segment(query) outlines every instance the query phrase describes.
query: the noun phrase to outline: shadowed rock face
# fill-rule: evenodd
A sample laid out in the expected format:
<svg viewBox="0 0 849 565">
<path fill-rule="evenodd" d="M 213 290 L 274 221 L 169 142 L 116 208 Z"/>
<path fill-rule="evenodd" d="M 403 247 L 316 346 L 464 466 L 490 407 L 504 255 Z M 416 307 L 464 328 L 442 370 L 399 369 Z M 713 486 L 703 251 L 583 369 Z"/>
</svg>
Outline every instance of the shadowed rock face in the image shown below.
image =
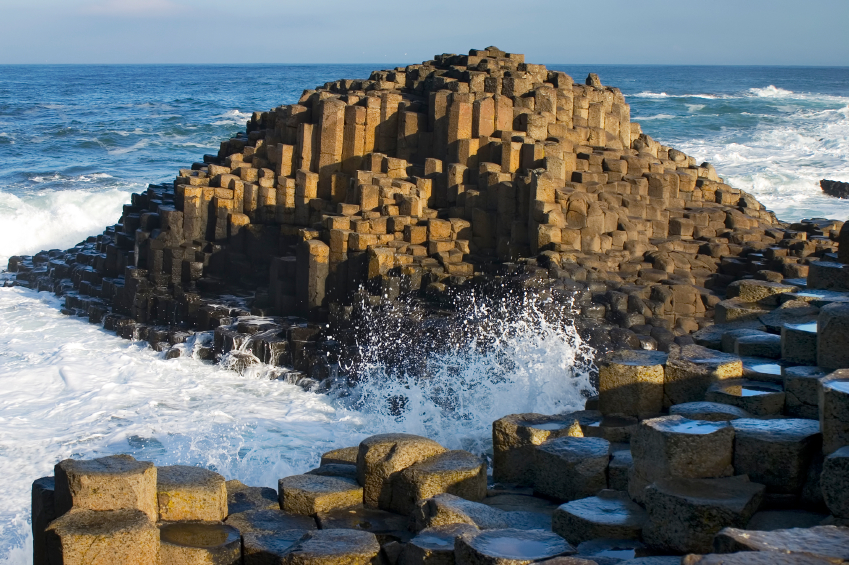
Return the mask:
<svg viewBox="0 0 849 565">
<path fill-rule="evenodd" d="M 822 179 L 820 182 L 821 189 L 827 195 L 839 198 L 849 198 L 849 183 L 832 180 Z"/>
</svg>

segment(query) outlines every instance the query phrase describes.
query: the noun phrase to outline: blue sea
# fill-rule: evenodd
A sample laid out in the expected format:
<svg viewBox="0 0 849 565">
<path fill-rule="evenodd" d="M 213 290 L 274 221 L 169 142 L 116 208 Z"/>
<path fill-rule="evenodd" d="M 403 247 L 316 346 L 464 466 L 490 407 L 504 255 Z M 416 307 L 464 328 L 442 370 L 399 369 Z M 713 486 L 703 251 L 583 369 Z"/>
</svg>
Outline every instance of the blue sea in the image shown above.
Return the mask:
<svg viewBox="0 0 849 565">
<path fill-rule="evenodd" d="M 444 411 L 433 399 L 433 389 L 412 382 L 404 391 L 412 400 L 401 416 L 385 411 L 386 386 L 363 383 L 356 402 L 308 392 L 270 377 L 274 375 L 261 367 L 241 375 L 189 358 L 167 361 L 143 346 L 124 341 L 83 320 L 62 317 L 56 297 L 19 288 L 0 288 L 0 498 L 0 563 L 30 563 L 29 488 L 32 480 L 50 473 L 60 459 L 126 452 L 163 464 L 199 464 L 250 484 L 276 486 L 277 478 L 310 469 L 324 450 L 355 444 L 368 434 L 392 430 L 429 435 L 449 446 L 486 453 L 491 421 L 507 413 L 572 410 L 582 404 L 579 392 L 589 384 L 579 367 L 586 353 L 574 339 L 529 313 L 522 319 L 502 319 L 498 349 L 490 358 L 467 349 L 433 361 L 436 375 L 452 380 L 462 418 Z M 225 66 L 0 66 L 0 265 L 10 256 L 50 248 L 66 248 L 116 222 L 130 194 L 144 189 L 148 183 L 172 180 L 178 170 L 216 150 L 220 141 L 241 130 L 252 112 L 298 101 L 301 91 L 338 78 L 364 78 L 383 65 Z M 652 138 L 713 164 L 727 183 L 752 193 L 783 220 L 818 217 L 849 218 L 849 202 L 823 197 L 817 183 L 823 178 L 849 181 L 849 68 L 614 66 L 548 65 L 581 80 L 591 71 L 599 74 L 603 83 L 621 88 L 631 106 L 631 115 Z M 490 378 L 503 370 L 502 359 L 510 359 L 510 378 Z"/>
</svg>

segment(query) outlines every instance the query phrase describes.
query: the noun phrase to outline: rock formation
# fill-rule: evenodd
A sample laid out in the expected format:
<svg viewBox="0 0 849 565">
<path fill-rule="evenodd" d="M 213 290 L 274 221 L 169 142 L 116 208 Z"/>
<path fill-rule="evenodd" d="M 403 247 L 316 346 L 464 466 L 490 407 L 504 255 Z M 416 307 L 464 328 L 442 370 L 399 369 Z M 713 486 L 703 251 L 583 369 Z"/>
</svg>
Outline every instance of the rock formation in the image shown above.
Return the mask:
<svg viewBox="0 0 849 565">
<path fill-rule="evenodd" d="M 823 179 L 820 182 L 821 189 L 825 194 L 839 198 L 849 198 L 849 183 L 838 181 Z"/>
</svg>

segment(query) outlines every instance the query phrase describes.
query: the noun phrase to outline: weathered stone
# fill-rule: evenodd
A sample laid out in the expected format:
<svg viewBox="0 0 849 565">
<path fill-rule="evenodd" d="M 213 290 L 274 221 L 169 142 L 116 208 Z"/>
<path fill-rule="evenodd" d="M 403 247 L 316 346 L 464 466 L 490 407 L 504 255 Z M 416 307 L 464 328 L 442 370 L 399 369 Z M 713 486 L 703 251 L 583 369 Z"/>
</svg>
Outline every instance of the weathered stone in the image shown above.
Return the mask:
<svg viewBox="0 0 849 565">
<path fill-rule="evenodd" d="M 664 352 L 622 350 L 607 354 L 599 363 L 599 410 L 606 415 L 620 415 L 638 417 L 644 417 L 661 413 L 663 406 L 664 364 L 667 358 Z"/>
<path fill-rule="evenodd" d="M 764 325 L 758 320 L 751 320 L 733 323 L 719 323 L 699 329 L 691 335 L 696 344 L 707 348 L 721 350 L 722 336 L 734 330 L 746 329 L 756 331 L 762 331 L 766 329 Z"/>
<path fill-rule="evenodd" d="M 726 294 L 728 298 L 736 298 L 743 302 L 752 303 L 756 303 L 765 306 L 778 306 L 778 299 L 780 294 L 797 291 L 799 289 L 793 286 L 752 279 L 745 279 L 732 282 L 728 287 Z"/>
<path fill-rule="evenodd" d="M 849 560 L 849 528 L 841 528 L 833 526 L 818 526 L 810 528 L 797 528 L 767 532 L 738 529 L 734 527 L 728 527 L 718 532 L 713 543 L 714 552 L 726 554 L 739 551 L 762 552 L 780 551 L 786 553 L 794 552 L 803 553 L 827 559 Z"/>
<path fill-rule="evenodd" d="M 354 446 L 333 450 L 322 454 L 320 462 L 321 465 L 330 464 L 352 464 L 356 465 L 357 461 L 357 457 L 359 450 L 359 446 Z"/>
<path fill-rule="evenodd" d="M 826 514 L 817 513 L 804 510 L 791 509 L 789 510 L 763 510 L 759 511 L 753 515 L 746 527 L 747 530 L 773 531 L 778 530 L 796 528 L 810 528 L 819 525 L 827 518 Z"/>
<path fill-rule="evenodd" d="M 576 556 L 591 560 L 596 563 L 602 563 L 606 565 L 612 561 L 618 563 L 624 560 L 629 561 L 640 556 L 649 555 L 653 552 L 647 548 L 644 544 L 634 539 L 617 539 L 604 538 L 590 540 L 580 543 L 577 547 L 578 552 Z"/>
<path fill-rule="evenodd" d="M 826 505 L 835 517 L 842 519 L 849 519 L 849 446 L 845 446 L 833 452 L 825 458 L 821 478 L 821 488 Z M 846 534 L 849 535 L 849 529 Z"/>
<path fill-rule="evenodd" d="M 412 526 L 416 532 L 429 527 L 462 523 L 473 525 L 480 529 L 516 528 L 523 529 L 550 529 L 550 516 L 536 511 L 506 511 L 484 504 L 470 501 L 448 494 L 441 494 L 420 502 L 412 515 Z"/>
<path fill-rule="evenodd" d="M 643 528 L 643 539 L 649 546 L 660 550 L 678 553 L 710 553 L 714 535 L 724 527 L 745 527 L 763 499 L 765 487 L 740 478 L 698 479 L 668 478 L 659 480 L 645 489 L 646 510 L 649 517 Z"/>
<path fill-rule="evenodd" d="M 671 349 L 666 365 L 664 389 L 664 406 L 668 407 L 677 404 L 696 401 L 702 401 L 707 390 L 713 383 L 723 380 L 742 377 L 743 371 L 742 361 L 736 356 L 725 354 L 696 345 L 688 345 L 683 347 Z"/>
<path fill-rule="evenodd" d="M 31 495 L 31 522 L 33 537 L 33 565 L 48 565 L 47 550 L 45 535 L 45 529 L 57 516 L 55 506 L 55 483 L 53 477 L 42 477 L 33 482 Z"/>
<path fill-rule="evenodd" d="M 337 477 L 331 477 L 312 475 L 295 475 L 278 480 L 278 486 L 280 506 L 284 511 L 310 516 L 333 509 L 350 507 L 362 503 L 363 497 L 363 490 L 356 481 Z"/>
<path fill-rule="evenodd" d="M 434 496 L 441 493 L 448 493 L 473 501 L 482 501 L 486 495 L 486 462 L 469 452 L 457 450 L 444 452 L 414 464 L 399 472 L 392 480 L 392 496 L 389 509 L 400 514 L 409 515 L 414 509 L 417 502 Z"/>
<path fill-rule="evenodd" d="M 359 446 L 357 462 L 358 481 L 363 487 L 363 503 L 367 506 L 390 510 L 392 491 L 391 481 L 394 474 L 414 464 L 445 451 L 445 448 L 434 441 L 424 437 L 407 434 L 383 434 L 366 438 Z"/>
<path fill-rule="evenodd" d="M 576 545 L 588 540 L 601 538 L 612 539 L 640 539 L 642 527 L 647 517 L 645 511 L 631 500 L 625 492 L 604 489 L 595 496 L 569 502 L 559 506 L 552 519 L 552 530 L 563 537 L 572 544 Z"/>
<path fill-rule="evenodd" d="M 351 529 L 369 532 L 375 535 L 381 545 L 394 541 L 406 542 L 412 535 L 407 531 L 408 517 L 376 509 L 359 506 L 350 508 L 332 510 L 328 512 L 319 512 L 316 517 L 320 529 Z"/>
<path fill-rule="evenodd" d="M 279 565 L 285 563 L 289 550 L 305 535 L 303 530 L 285 530 L 273 533 L 250 532 L 242 534 L 243 557 L 244 565 Z"/>
<path fill-rule="evenodd" d="M 258 509 L 245 511 L 228 516 L 226 524 L 234 527 L 244 535 L 248 533 L 265 534 L 273 534 L 286 531 L 296 530 L 301 532 L 316 529 L 316 523 L 314 518 L 307 516 L 285 512 L 279 509 Z"/>
<path fill-rule="evenodd" d="M 817 360 L 817 326 L 816 322 L 809 322 L 797 324 L 785 324 L 781 330 L 781 358 L 786 361 L 794 363 L 816 364 Z"/>
<path fill-rule="evenodd" d="M 693 420 L 718 421 L 729 421 L 741 418 L 746 418 L 751 417 L 749 413 L 742 409 L 732 405 L 715 402 L 704 402 L 693 402 L 675 405 L 669 408 L 670 415 L 678 415 Z"/>
<path fill-rule="evenodd" d="M 614 451 L 611 455 L 611 460 L 608 466 L 608 485 L 611 490 L 628 491 L 629 478 L 633 468 L 633 458 L 630 449 Z"/>
<path fill-rule="evenodd" d="M 562 437 L 545 442 L 536 448 L 534 458 L 535 476 L 533 488 L 535 493 L 561 500 L 575 500 L 590 496 L 607 487 L 606 471 L 609 460 L 609 442 L 601 438 L 577 437 Z"/>
<path fill-rule="evenodd" d="M 228 505 L 227 516 L 250 510 L 261 509 L 275 509 L 279 508 L 278 494 L 274 489 L 263 487 L 249 487 L 237 480 L 230 480 L 225 483 L 227 494 L 227 501 Z"/>
<path fill-rule="evenodd" d="M 778 415 L 782 413 L 785 401 L 785 395 L 780 385 L 776 384 L 744 379 L 734 379 L 716 383 L 710 386 L 705 395 L 705 400 L 737 406 L 755 416 L 763 416 Z"/>
<path fill-rule="evenodd" d="M 454 556 L 454 546 L 456 538 L 463 534 L 478 532 L 477 527 L 467 524 L 453 524 L 445 526 L 439 526 L 425 529 L 407 543 L 402 558 L 403 565 L 419 565 L 440 564 L 451 565 L 455 563 Z"/>
<path fill-rule="evenodd" d="M 834 562 L 825 559 L 802 553 L 789 553 L 768 551 L 764 552 L 747 552 L 740 553 L 700 555 L 688 555 L 681 559 L 681 565 L 824 565 Z"/>
<path fill-rule="evenodd" d="M 575 554 L 575 549 L 559 536 L 551 532 L 531 530 L 510 529 L 489 530 L 478 533 L 465 533 L 457 537 L 455 544 L 455 557 L 457 565 L 521 565 L 562 555 Z"/>
<path fill-rule="evenodd" d="M 786 415 L 797 418 L 814 419 L 819 419 L 818 393 L 819 380 L 826 376 L 826 372 L 817 367 L 805 366 L 796 366 L 783 369 L 783 386 L 785 393 L 785 404 L 784 411 Z"/>
<path fill-rule="evenodd" d="M 785 419 L 760 420 L 756 419 L 738 419 L 731 422 L 735 430 L 734 449 L 734 473 L 740 475 L 748 475 L 752 481 L 766 485 L 768 492 L 786 494 L 798 494 L 804 485 L 808 468 L 814 456 L 820 450 L 822 438 L 817 420 Z"/>
<path fill-rule="evenodd" d="M 173 523 L 160 526 L 160 565 L 234 565 L 241 564 L 242 560 L 241 538 L 239 531 L 230 526 L 217 524 L 191 523 Z"/>
<path fill-rule="evenodd" d="M 97 511 L 83 508 L 64 514 L 51 523 L 46 531 L 48 562 L 65 565 L 113 565 L 119 563 L 127 565 L 159 565 L 159 531 L 146 513 L 138 509 L 104 510 Z M 72 472 L 81 470 L 80 466 L 65 466 Z M 120 495 L 126 496 L 125 492 L 115 490 Z M 125 459 L 121 468 L 127 469 Z M 92 466 L 84 470 L 91 473 Z M 110 466 L 114 470 L 114 460 Z M 99 463 L 100 469 L 105 464 Z"/>
<path fill-rule="evenodd" d="M 759 322 L 760 318 L 769 312 L 767 308 L 758 304 L 744 301 L 738 298 L 730 298 L 719 302 L 715 306 L 715 321 L 720 324 L 749 321 L 754 322 Z"/>
<path fill-rule="evenodd" d="M 357 474 L 356 465 L 350 464 L 323 464 L 317 468 L 309 470 L 304 474 L 311 475 L 338 477 L 350 479 L 356 481 L 357 479 Z"/>
<path fill-rule="evenodd" d="M 741 336 L 736 339 L 734 343 L 734 352 L 736 355 L 774 359 L 778 359 L 782 357 L 782 338 L 778 335 L 766 333 L 759 333 Z"/>
<path fill-rule="evenodd" d="M 281 559 L 281 563 L 288 565 L 336 565 L 340 564 L 353 565 L 371 565 L 376 564 L 380 546 L 375 536 L 368 532 L 349 529 L 329 529 L 307 532 L 288 549 Z"/>
<path fill-rule="evenodd" d="M 535 447 L 550 439 L 569 436 L 574 437 L 583 437 L 580 426 L 576 420 L 567 416 L 548 416 L 530 413 L 509 415 L 493 422 L 492 430 L 493 438 L 493 479 L 498 482 L 532 485 L 534 477 L 533 472 L 533 453 Z"/>
<path fill-rule="evenodd" d="M 198 467 L 176 465 L 158 468 L 157 488 L 157 497 L 159 508 L 159 520 L 166 521 L 198 520 L 205 521 L 221 521 L 228 515 L 227 491 L 224 477 L 214 472 Z"/>
<path fill-rule="evenodd" d="M 849 304 L 833 303 L 821 308 L 817 321 L 817 366 L 830 370 L 849 367 L 849 349 L 845 346 L 849 341 Z"/>
<path fill-rule="evenodd" d="M 827 454 L 834 452 L 841 447 L 849 444 L 849 369 L 843 369 L 834 372 L 819 380 L 818 393 L 819 417 L 821 430 L 823 435 L 823 452 Z"/>
<path fill-rule="evenodd" d="M 151 462 L 137 461 L 129 455 L 115 455 L 91 460 L 65 460 L 55 465 L 55 498 L 56 514 L 61 515 L 72 509 L 106 510 L 139 509 L 154 521 L 158 520 L 158 509 L 156 493 L 157 483 L 157 471 Z"/>
</svg>

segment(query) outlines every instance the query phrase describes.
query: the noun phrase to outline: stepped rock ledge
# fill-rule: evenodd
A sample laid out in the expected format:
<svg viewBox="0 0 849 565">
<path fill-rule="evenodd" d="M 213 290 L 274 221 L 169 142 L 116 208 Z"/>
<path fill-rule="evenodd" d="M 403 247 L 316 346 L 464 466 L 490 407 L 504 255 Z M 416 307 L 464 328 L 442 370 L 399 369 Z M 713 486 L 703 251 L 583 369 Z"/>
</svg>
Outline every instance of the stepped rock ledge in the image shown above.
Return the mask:
<svg viewBox="0 0 849 565">
<path fill-rule="evenodd" d="M 456 315 L 464 301 L 541 297 L 540 308 L 560 313 L 593 350 L 595 394 L 578 413 L 507 415 L 493 423 L 492 461 L 408 434 L 384 434 L 324 455 L 320 468 L 280 480 L 277 489 L 250 487 L 198 467 L 157 467 L 125 455 L 59 462 L 54 475 L 33 482 L 34 563 L 39 564 L 453 564 L 648 565 L 849 563 L 849 227 L 827 218 L 783 223 L 749 194 L 724 183 L 712 166 L 652 139 L 633 121 L 623 94 L 591 73 L 581 85 L 565 74 L 492 47 L 372 74 L 368 80 L 340 80 L 303 93 L 298 103 L 254 114 L 245 130 L 174 178 L 133 196 L 118 223 L 72 248 L 10 258 L 5 282 L 64 296 L 64 311 L 168 353 L 224 361 L 238 370 L 261 362 L 280 368 L 279 376 L 315 389 L 356 378 L 362 338 L 382 326 L 398 327 L 418 351 L 456 343 Z"/>
</svg>

